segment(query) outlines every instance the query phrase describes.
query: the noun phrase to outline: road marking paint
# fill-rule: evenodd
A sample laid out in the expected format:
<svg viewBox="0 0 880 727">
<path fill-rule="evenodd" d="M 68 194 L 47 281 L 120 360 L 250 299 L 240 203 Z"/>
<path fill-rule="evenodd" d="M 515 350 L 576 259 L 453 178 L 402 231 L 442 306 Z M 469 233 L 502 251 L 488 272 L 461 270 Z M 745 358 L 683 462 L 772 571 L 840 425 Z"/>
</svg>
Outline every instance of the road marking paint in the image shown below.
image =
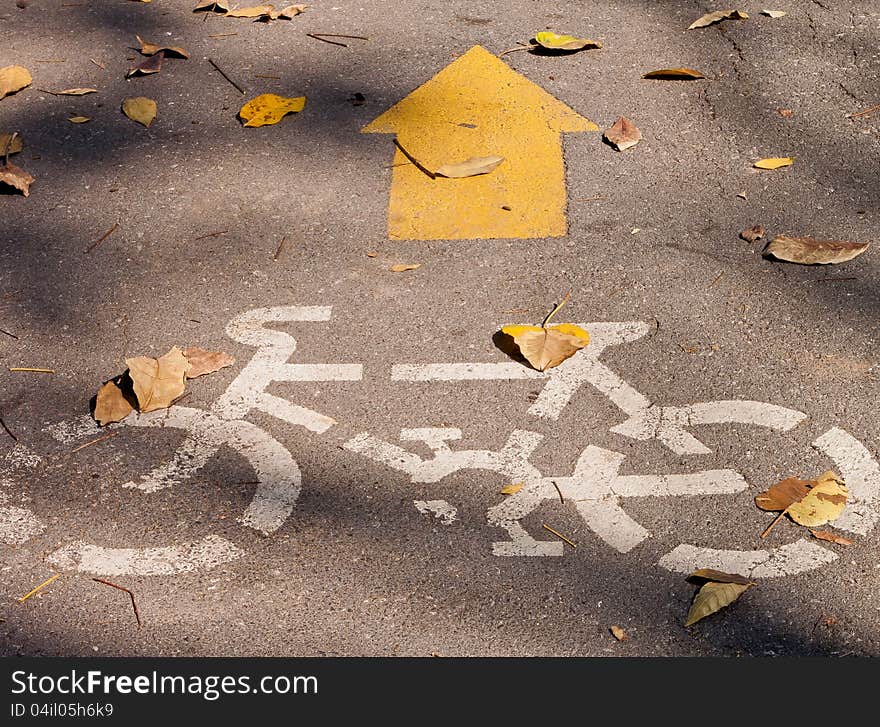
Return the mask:
<svg viewBox="0 0 880 727">
<path fill-rule="evenodd" d="M 560 133 L 598 131 L 598 127 L 478 45 L 473 47 L 436 75 L 361 130 L 365 133 L 395 133 L 408 154 L 431 172 L 445 164 L 488 155 L 501 155 L 505 160 L 492 173 L 461 179 L 431 178 L 398 148 L 394 155 L 388 217 L 388 236 L 397 239 L 463 239 L 559 237 L 567 233 L 565 170 Z"/>
<path fill-rule="evenodd" d="M 77 417 L 71 420 L 61 421 L 47 426 L 43 429 L 59 442 L 66 444 L 71 444 L 98 433 L 101 429 L 97 423 L 91 415 L 86 414 Z"/>
<path fill-rule="evenodd" d="M 37 466 L 42 462 L 42 458 L 25 445 L 19 442 L 14 445 L 11 449 L 0 457 L 0 462 L 2 462 L 7 470 L 24 469 L 31 469 Z"/>
<path fill-rule="evenodd" d="M 80 541 L 73 542 L 53 552 L 48 559 L 51 564 L 59 569 L 110 576 L 127 575 L 149 576 L 172 575 L 210 569 L 241 557 L 245 553 L 229 541 L 217 535 L 209 535 L 197 541 L 170 546 L 147 548 L 115 548 L 103 547 Z"/>
<path fill-rule="evenodd" d="M 0 543 L 8 545 L 18 545 L 41 533 L 45 528 L 31 510 L 13 506 L 0 506 Z"/>
<path fill-rule="evenodd" d="M 680 545 L 660 559 L 659 565 L 673 572 L 690 573 L 699 568 L 710 568 L 730 573 L 735 573 L 752 578 L 773 578 L 805 572 L 824 566 L 836 560 L 838 556 L 828 549 L 805 540 L 801 539 L 795 542 L 770 550 L 752 550 L 746 551 L 703 548 L 687 544 Z"/>
<path fill-rule="evenodd" d="M 428 501 L 414 500 L 414 504 L 417 510 L 423 514 L 432 514 L 444 525 L 451 525 L 457 518 L 457 509 L 444 500 L 432 500 Z"/>
</svg>

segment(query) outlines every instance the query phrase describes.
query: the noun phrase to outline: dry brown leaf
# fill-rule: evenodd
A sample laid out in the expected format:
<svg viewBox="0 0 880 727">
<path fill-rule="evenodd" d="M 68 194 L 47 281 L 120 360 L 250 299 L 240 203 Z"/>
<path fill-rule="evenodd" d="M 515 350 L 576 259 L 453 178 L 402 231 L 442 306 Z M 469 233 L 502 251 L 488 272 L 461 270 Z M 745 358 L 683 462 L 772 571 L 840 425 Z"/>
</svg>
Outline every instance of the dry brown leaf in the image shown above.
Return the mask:
<svg viewBox="0 0 880 727">
<path fill-rule="evenodd" d="M 786 118 L 791 118 L 794 113 L 792 109 L 784 108 L 780 108 L 776 111 L 781 117 Z"/>
<path fill-rule="evenodd" d="M 762 14 L 771 18 L 779 18 L 787 15 L 787 12 L 779 10 L 761 10 L 761 14 Z"/>
<path fill-rule="evenodd" d="M 160 50 L 129 70 L 126 74 L 126 79 L 135 75 L 146 75 L 160 72 L 163 59 L 164 59 L 164 51 Z"/>
<path fill-rule="evenodd" d="M 120 377 L 105 383 L 97 393 L 94 413 L 94 417 L 101 426 L 120 421 L 130 414 L 134 409 L 133 405 L 125 396 L 119 382 L 124 377 Z"/>
<path fill-rule="evenodd" d="M 137 34 L 136 37 L 141 46 L 140 51 L 143 55 L 151 56 L 162 51 L 167 58 L 170 53 L 173 56 L 178 56 L 185 59 L 189 57 L 187 52 L 183 48 L 160 45 L 148 42 L 143 39 Z"/>
<path fill-rule="evenodd" d="M 137 398 L 140 412 L 147 412 L 170 407 L 172 403 L 184 393 L 186 374 L 190 365 L 179 348 L 173 347 L 170 351 L 158 359 L 147 357 L 139 357 L 126 359 L 135 394 Z"/>
<path fill-rule="evenodd" d="M 5 163 L 0 163 L 0 183 L 8 185 L 22 192 L 25 197 L 29 196 L 29 187 L 35 180 L 31 175 L 21 168 L 13 164 L 7 162 Z"/>
<path fill-rule="evenodd" d="M 685 68 L 666 68 L 648 72 L 642 76 L 646 79 L 671 80 L 693 80 L 706 78 L 703 74 L 696 70 Z"/>
<path fill-rule="evenodd" d="M 157 115 L 157 105 L 155 101 L 151 99 L 143 97 L 126 98 L 122 105 L 122 109 L 127 117 L 141 124 L 148 128 Z"/>
<path fill-rule="evenodd" d="M 620 116 L 609 129 L 604 132 L 604 138 L 619 151 L 623 151 L 638 144 L 642 137 L 640 130 L 626 117 Z"/>
<path fill-rule="evenodd" d="M 846 538 L 827 531 L 821 531 L 810 529 L 811 534 L 818 539 L 845 546 L 851 546 L 854 542 Z"/>
<path fill-rule="evenodd" d="M 808 236 L 802 237 L 793 237 L 785 235 L 778 235 L 765 247 L 762 254 L 766 257 L 771 256 L 779 260 L 806 265 L 821 264 L 837 264 L 851 260 L 866 251 L 870 243 L 860 243 L 845 241 L 818 240 Z"/>
<path fill-rule="evenodd" d="M 501 329 L 503 333 L 513 338 L 521 354 L 532 367 L 540 371 L 557 366 L 589 343 L 589 334 L 579 327 L 572 324 L 562 324 L 548 328 L 544 327 L 517 325 L 505 326 Z"/>
<path fill-rule="evenodd" d="M 309 7 L 306 5 L 299 4 L 297 5 L 288 5 L 278 12 L 278 17 L 290 19 L 304 12 Z"/>
<path fill-rule="evenodd" d="M 620 642 L 627 640 L 628 636 L 624 629 L 616 625 L 612 625 L 609 630 L 615 639 Z"/>
<path fill-rule="evenodd" d="M 517 482 L 503 486 L 500 491 L 500 494 L 507 495 L 511 495 L 516 493 L 523 489 L 525 485 L 521 482 Z"/>
<path fill-rule="evenodd" d="M 779 157 L 777 158 L 767 158 L 761 159 L 753 163 L 754 168 L 768 170 L 773 170 L 793 165 L 794 157 Z"/>
<path fill-rule="evenodd" d="M 19 91 L 31 84 L 33 80 L 29 71 L 24 67 L 17 65 L 6 66 L 0 69 L 0 99 Z"/>
<path fill-rule="evenodd" d="M 221 12 L 225 13 L 229 11 L 229 4 L 224 0 L 201 0 L 193 10 L 193 12 L 202 11 L 206 11 Z"/>
<path fill-rule="evenodd" d="M 747 590 L 756 584 L 749 582 L 745 583 L 708 581 L 702 585 L 696 595 L 687 615 L 684 625 L 687 627 L 733 603 Z"/>
<path fill-rule="evenodd" d="M 496 168 L 504 161 L 504 157 L 494 155 L 490 155 L 485 157 L 473 157 L 459 163 L 444 164 L 433 173 L 437 176 L 452 178 L 464 178 L 488 173 L 492 171 Z"/>
<path fill-rule="evenodd" d="M 795 477 L 791 477 L 783 480 L 755 497 L 755 504 L 761 509 L 767 511 L 784 511 L 791 505 L 807 495 L 812 483 Z"/>
<path fill-rule="evenodd" d="M 23 148 L 23 140 L 21 135 L 16 132 L 2 132 L 0 135 L 0 157 L 15 154 L 21 152 Z"/>
<path fill-rule="evenodd" d="M 395 264 L 390 267 L 391 272 L 403 272 L 418 269 L 422 264 Z"/>
<path fill-rule="evenodd" d="M 185 356 L 191 367 L 186 374 L 186 379 L 193 379 L 197 377 L 215 372 L 222 368 L 230 366 L 235 363 L 235 358 L 230 355 L 223 352 L 215 351 L 210 351 L 197 347 L 189 347 L 183 351 L 183 355 Z"/>
<path fill-rule="evenodd" d="M 75 124 L 80 124 L 88 122 L 91 120 L 91 117 L 79 116 L 71 116 L 73 117 L 68 117 L 68 121 Z"/>
<path fill-rule="evenodd" d="M 72 88 L 59 91 L 53 91 L 46 89 L 38 89 L 44 92 L 57 96 L 65 95 L 74 96 L 80 96 L 97 92 L 97 89 L 91 88 Z"/>
<path fill-rule="evenodd" d="M 689 582 L 699 585 L 709 581 L 724 583 L 735 583 L 743 585 L 750 583 L 748 579 L 738 574 L 733 574 L 708 568 L 703 568 L 693 572 L 685 579 Z"/>
<path fill-rule="evenodd" d="M 258 5 L 256 6 L 252 6 L 230 10 L 227 11 L 226 16 L 227 17 L 257 18 L 270 13 L 275 10 L 273 5 Z"/>
<path fill-rule="evenodd" d="M 710 12 L 702 16 L 693 22 L 687 29 L 692 29 L 706 27 L 726 19 L 740 19 L 744 20 L 749 18 L 748 14 L 742 11 L 729 9 Z"/>
<path fill-rule="evenodd" d="M 845 483 L 832 471 L 827 471 L 817 479 L 805 497 L 789 506 L 785 512 L 797 523 L 807 527 L 813 527 L 825 524 L 837 519 L 842 513 L 845 508 L 849 493 Z"/>
<path fill-rule="evenodd" d="M 740 232 L 740 237 L 749 242 L 755 242 L 755 241 L 763 238 L 765 234 L 765 229 L 760 225 L 755 225 L 746 229 L 745 229 Z"/>
</svg>

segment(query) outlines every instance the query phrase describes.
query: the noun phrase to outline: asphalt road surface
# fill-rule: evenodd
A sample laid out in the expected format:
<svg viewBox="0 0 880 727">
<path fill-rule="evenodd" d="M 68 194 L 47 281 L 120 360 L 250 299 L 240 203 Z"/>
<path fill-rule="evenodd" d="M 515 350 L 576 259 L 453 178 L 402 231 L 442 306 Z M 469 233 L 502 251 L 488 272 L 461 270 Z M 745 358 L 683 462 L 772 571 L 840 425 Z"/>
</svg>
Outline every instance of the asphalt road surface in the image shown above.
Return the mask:
<svg viewBox="0 0 880 727">
<path fill-rule="evenodd" d="M 0 67 L 21 64 L 33 74 L 33 85 L 0 101 L 0 131 L 19 131 L 26 147 L 10 160 L 36 177 L 28 195 L 0 195 L 0 653 L 7 655 L 512 655 L 663 656 L 880 654 L 878 334 L 878 113 L 848 116 L 880 103 L 880 4 L 784 0 L 778 20 L 747 3 L 750 18 L 686 31 L 712 4 L 692 2 L 349 2 L 319 3 L 292 19 L 267 23 L 191 12 L 195 0 L 83 3 L 35 1 L 0 8 Z M 236 364 L 191 382 L 178 405 L 101 430 L 89 416 L 90 398 L 131 356 L 160 356 L 174 345 L 223 350 Z M 851 487 L 845 515 L 827 529 L 852 540 L 850 547 L 822 541 L 786 518 L 761 540 L 772 515 L 754 507 L 754 495 L 791 474 L 812 478 L 831 468 Z M 538 323 L 569 290 L 571 299 L 554 320 L 583 324 L 593 341 L 543 377 L 496 346 L 501 325 Z M 360 131 L 408 96 L 394 128 L 407 151 L 435 163 L 477 139 L 503 141 L 507 162 L 486 176 L 457 180 L 421 177 L 387 134 Z M 874 243 L 863 256 L 837 266 L 798 266 L 762 258 L 763 243 L 779 233 Z M 732 606 L 688 628 L 682 625 L 695 591 L 685 576 L 699 566 L 741 573 L 757 583 Z M 262 93 L 307 97 L 305 109 L 275 125 L 245 129 L 236 114 L 244 102 Z M 603 48 L 562 55 L 507 51 L 545 28 L 603 41 Z M 158 74 L 125 78 L 140 57 L 135 36 L 187 50 L 189 60 L 166 58 Z M 622 114 L 642 129 L 641 144 L 619 153 L 577 118 L 606 129 Z M 147 129 L 119 112 L 123 98 L 154 98 L 159 115 Z M 643 80 L 648 70 L 696 68 L 704 80 Z M 764 157 L 794 157 L 790 167 L 760 172 L 752 163 Z M 132 590 L 143 624 L 138 628 L 127 594 L 92 580 L 98 577 Z M 766 239 L 747 243 L 738 232 L 759 223 Z M 99 89 L 80 98 L 47 93 L 74 87 Z M 23 603 L 17 600 L 57 572 L 62 575 Z M 415 101 L 410 93 L 457 62 Z"/>
</svg>

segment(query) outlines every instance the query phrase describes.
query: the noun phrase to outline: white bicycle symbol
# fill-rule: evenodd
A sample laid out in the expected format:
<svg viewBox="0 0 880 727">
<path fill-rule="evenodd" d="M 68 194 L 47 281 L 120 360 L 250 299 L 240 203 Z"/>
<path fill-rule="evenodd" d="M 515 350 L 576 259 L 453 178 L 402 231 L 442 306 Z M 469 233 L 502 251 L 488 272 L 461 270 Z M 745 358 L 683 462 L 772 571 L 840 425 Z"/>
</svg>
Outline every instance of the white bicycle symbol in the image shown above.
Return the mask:
<svg viewBox="0 0 880 727">
<path fill-rule="evenodd" d="M 251 411 L 263 412 L 322 436 L 337 423 L 328 416 L 265 392 L 272 382 L 361 381 L 364 368 L 359 364 L 289 364 L 298 344 L 290 334 L 266 327 L 270 324 L 329 322 L 331 307 L 288 306 L 251 310 L 233 319 L 225 330 L 232 339 L 258 350 L 209 411 L 176 405 L 165 411 L 131 415 L 118 426 L 180 428 L 188 433 L 171 460 L 124 486 L 147 493 L 159 492 L 192 476 L 226 445 L 248 460 L 259 484 L 239 523 L 266 535 L 276 532 L 291 514 L 301 490 L 301 471 L 287 448 L 261 428 L 245 419 Z M 590 445 L 583 449 L 570 475 L 544 476 L 529 460 L 544 436 L 525 428 L 513 430 L 501 450 L 453 449 L 449 443 L 463 438 L 460 429 L 427 427 L 401 430 L 400 441 L 424 441 L 434 455 L 426 460 L 400 446 L 363 433 L 347 440 L 342 447 L 409 476 L 414 483 L 435 483 L 461 470 L 486 470 L 524 484 L 522 490 L 487 509 L 487 524 L 505 532 L 509 538 L 491 544 L 496 556 L 562 556 L 562 542 L 535 539 L 520 522 L 546 499 L 557 498 L 557 490 L 574 505 L 587 526 L 606 544 L 622 554 L 633 550 L 651 534 L 622 509 L 621 498 L 733 494 L 749 487 L 742 475 L 732 469 L 714 469 L 682 474 L 620 475 L 623 454 Z M 555 421 L 580 387 L 588 383 L 615 404 L 627 418 L 609 431 L 636 440 L 656 439 L 676 454 L 705 455 L 712 451 L 689 430 L 706 424 L 737 423 L 787 432 L 808 418 L 803 412 L 764 402 L 741 400 L 711 401 L 676 407 L 656 406 L 598 360 L 607 347 L 641 339 L 650 329 L 646 323 L 584 323 L 591 336 L 590 345 L 555 369 L 542 373 L 515 363 L 458 363 L 393 366 L 390 380 L 415 382 L 534 379 L 545 383 L 528 414 L 546 420 Z M 211 534 L 200 540 L 153 548 L 111 548 L 80 541 L 67 544 L 48 556 L 55 567 L 106 575 L 161 575 L 210 568 L 243 556 L 243 550 L 225 538 Z M 679 573 L 707 566 L 756 578 L 789 575 L 818 568 L 838 558 L 832 550 L 804 539 L 772 549 L 719 550 L 682 542 L 659 559 L 660 566 Z M 854 436 L 835 426 L 814 440 L 813 447 L 830 459 L 848 484 L 851 498 L 835 528 L 866 536 L 880 517 L 880 465 Z M 69 437 L 95 434 L 97 427 L 92 420 L 84 427 L 59 426 Z"/>
</svg>

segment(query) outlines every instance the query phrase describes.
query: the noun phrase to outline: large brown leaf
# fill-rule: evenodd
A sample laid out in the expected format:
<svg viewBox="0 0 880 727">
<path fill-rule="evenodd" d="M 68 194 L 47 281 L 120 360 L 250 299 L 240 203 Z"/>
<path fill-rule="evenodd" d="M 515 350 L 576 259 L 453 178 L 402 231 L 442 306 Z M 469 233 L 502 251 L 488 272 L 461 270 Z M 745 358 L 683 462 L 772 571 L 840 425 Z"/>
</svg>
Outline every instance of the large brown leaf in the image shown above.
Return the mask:
<svg viewBox="0 0 880 727">
<path fill-rule="evenodd" d="M 186 373 L 186 379 L 193 379 L 197 377 L 215 372 L 222 368 L 230 366 L 235 363 L 235 358 L 230 355 L 223 352 L 215 351 L 210 351 L 197 347 L 189 347 L 183 351 L 183 355 L 185 356 L 191 367 Z"/>
<path fill-rule="evenodd" d="M 158 359 L 147 357 L 139 357 L 126 359 L 140 411 L 147 412 L 168 407 L 184 393 L 186 374 L 190 365 L 179 348 L 173 347 L 170 351 Z"/>
<path fill-rule="evenodd" d="M 761 509 L 767 511 L 784 511 L 794 503 L 804 498 L 810 491 L 811 483 L 795 477 L 790 477 L 778 483 L 755 497 L 755 503 Z"/>
<path fill-rule="evenodd" d="M 835 264 L 848 261 L 865 252 L 869 248 L 869 243 L 859 243 L 847 241 L 819 240 L 808 236 L 802 237 L 792 237 L 785 235 L 778 235 L 764 248 L 763 255 L 787 262 L 810 265 L 817 264 Z"/>
<path fill-rule="evenodd" d="M 521 354 L 532 367 L 540 371 L 557 366 L 589 343 L 589 334 L 579 327 L 572 324 L 563 324 L 547 328 L 545 327 L 518 325 L 503 326 L 501 332 L 513 338 Z"/>
<path fill-rule="evenodd" d="M 619 151 L 623 151 L 638 144 L 642 137 L 640 130 L 636 127 L 634 123 L 625 117 L 621 116 L 614 123 L 604 134 L 604 138 Z"/>
<path fill-rule="evenodd" d="M 97 393 L 94 417 L 101 426 L 120 421 L 130 414 L 135 409 L 125 396 L 118 382 L 120 378 L 106 382 Z"/>
<path fill-rule="evenodd" d="M 35 181 L 33 177 L 23 169 L 13 164 L 7 162 L 6 164 L 0 163 L 0 182 L 18 189 L 25 197 L 29 196 L 29 186 Z"/>
</svg>

